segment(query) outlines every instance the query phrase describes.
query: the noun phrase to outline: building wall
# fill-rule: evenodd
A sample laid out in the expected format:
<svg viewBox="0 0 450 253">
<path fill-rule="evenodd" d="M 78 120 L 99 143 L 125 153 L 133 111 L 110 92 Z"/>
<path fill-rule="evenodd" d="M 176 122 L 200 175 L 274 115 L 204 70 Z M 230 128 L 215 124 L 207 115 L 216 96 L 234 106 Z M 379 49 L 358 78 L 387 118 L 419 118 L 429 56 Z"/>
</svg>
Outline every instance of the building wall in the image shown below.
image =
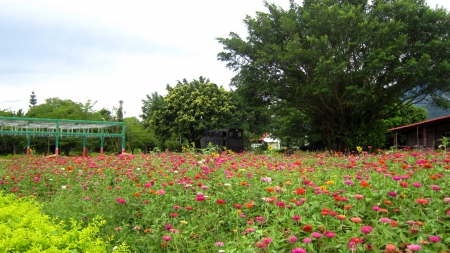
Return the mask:
<svg viewBox="0 0 450 253">
<path fill-rule="evenodd" d="M 443 136 L 450 137 L 450 124 L 439 124 L 441 125 L 427 126 L 426 129 L 426 145 L 424 145 L 423 127 L 419 127 L 418 130 L 410 131 L 405 133 L 406 141 L 405 146 L 416 147 L 417 143 L 417 139 L 419 142 L 419 146 L 427 148 L 436 148 L 443 143 L 440 140 Z M 417 138 L 417 133 L 419 134 L 419 138 Z"/>
</svg>

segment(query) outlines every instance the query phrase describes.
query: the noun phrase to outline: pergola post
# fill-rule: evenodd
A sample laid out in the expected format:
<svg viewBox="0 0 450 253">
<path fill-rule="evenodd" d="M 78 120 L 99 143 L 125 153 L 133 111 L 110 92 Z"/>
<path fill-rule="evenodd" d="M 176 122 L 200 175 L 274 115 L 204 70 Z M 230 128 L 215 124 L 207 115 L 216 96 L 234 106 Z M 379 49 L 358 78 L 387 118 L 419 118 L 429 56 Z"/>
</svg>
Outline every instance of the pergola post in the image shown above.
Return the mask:
<svg viewBox="0 0 450 253">
<path fill-rule="evenodd" d="M 26 153 L 28 157 L 30 154 L 30 137 L 31 136 L 27 135 L 27 142 Z"/>
<path fill-rule="evenodd" d="M 124 123 L 122 126 L 122 154 L 126 153 L 125 152 L 125 140 L 126 126 Z"/>
<path fill-rule="evenodd" d="M 101 132 L 100 143 L 100 154 L 103 155 L 104 141 L 104 128 L 101 128 Z"/>
<path fill-rule="evenodd" d="M 83 138 L 83 152 L 82 156 L 85 157 L 86 157 L 86 141 L 87 137 L 85 135 Z M 85 132 L 85 129 L 83 129 L 83 132 Z"/>
<path fill-rule="evenodd" d="M 59 155 L 59 129 L 60 131 L 59 126 L 59 121 L 56 122 L 56 127 L 55 142 L 55 155 Z"/>
</svg>

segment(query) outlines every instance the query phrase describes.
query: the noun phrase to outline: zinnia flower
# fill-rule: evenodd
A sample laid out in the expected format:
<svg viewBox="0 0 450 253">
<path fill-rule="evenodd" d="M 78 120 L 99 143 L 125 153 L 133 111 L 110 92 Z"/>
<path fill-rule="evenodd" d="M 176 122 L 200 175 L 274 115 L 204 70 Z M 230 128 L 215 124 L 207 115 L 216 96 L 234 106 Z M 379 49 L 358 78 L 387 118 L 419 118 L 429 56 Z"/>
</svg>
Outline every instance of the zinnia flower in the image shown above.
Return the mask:
<svg viewBox="0 0 450 253">
<path fill-rule="evenodd" d="M 413 244 L 409 245 L 406 247 L 412 251 L 417 251 L 421 249 L 421 246 Z"/>
<path fill-rule="evenodd" d="M 431 236 L 428 238 L 431 242 L 435 243 L 438 242 L 442 240 L 441 237 L 437 236 Z"/>
<path fill-rule="evenodd" d="M 369 234 L 373 229 L 373 227 L 369 226 L 364 226 L 361 228 L 361 232 L 365 234 Z"/>
<path fill-rule="evenodd" d="M 292 235 L 288 237 L 286 241 L 291 244 L 296 243 L 298 240 L 296 236 Z"/>
<path fill-rule="evenodd" d="M 302 248 L 296 248 L 292 250 L 292 253 L 307 253 L 307 251 Z"/>
<path fill-rule="evenodd" d="M 171 236 L 162 236 L 162 240 L 166 241 L 170 241 L 172 239 Z"/>
<path fill-rule="evenodd" d="M 306 225 L 304 226 L 303 226 L 302 230 L 305 232 L 311 232 L 313 229 L 311 225 Z"/>
<path fill-rule="evenodd" d="M 388 218 L 380 218 L 379 221 L 383 223 L 389 223 L 392 221 Z"/>
<path fill-rule="evenodd" d="M 317 232 L 313 232 L 311 235 L 313 238 L 318 239 L 322 237 L 322 234 L 321 234 Z"/>
</svg>

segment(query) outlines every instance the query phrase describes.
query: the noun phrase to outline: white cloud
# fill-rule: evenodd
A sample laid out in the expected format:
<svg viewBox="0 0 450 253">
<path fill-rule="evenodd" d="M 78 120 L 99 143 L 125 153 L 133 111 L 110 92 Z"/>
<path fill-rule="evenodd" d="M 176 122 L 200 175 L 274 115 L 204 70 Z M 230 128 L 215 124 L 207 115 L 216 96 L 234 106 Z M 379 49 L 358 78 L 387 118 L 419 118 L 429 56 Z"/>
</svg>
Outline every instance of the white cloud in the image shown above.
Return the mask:
<svg viewBox="0 0 450 253">
<path fill-rule="evenodd" d="M 220 37 L 228 37 L 230 31 L 236 32 L 242 37 L 246 37 L 246 28 L 242 21 L 246 15 L 254 16 L 256 11 L 266 11 L 262 0 L 141 0 L 120 1 L 116 0 L 83 0 L 71 1 L 49 0 L 24 0 L 18 1 L 0 0 L 0 31 L 4 39 L 0 40 L 0 109 L 27 109 L 31 91 L 35 91 L 39 103 L 43 103 L 46 98 L 57 97 L 83 103 L 89 99 L 97 102 L 96 109 L 118 107 L 118 101 L 123 99 L 126 116 L 137 116 L 141 113 L 142 99 L 154 92 L 164 95 L 166 84 L 175 85 L 177 80 L 185 78 L 189 81 L 200 76 L 208 77 L 212 81 L 227 88 L 233 73 L 225 67 L 225 63 L 217 61 L 217 54 L 223 49 L 215 38 Z M 289 0 L 271 0 L 285 9 L 289 6 Z M 449 9 L 449 3 L 437 0 L 430 1 L 429 6 L 444 5 Z"/>
</svg>

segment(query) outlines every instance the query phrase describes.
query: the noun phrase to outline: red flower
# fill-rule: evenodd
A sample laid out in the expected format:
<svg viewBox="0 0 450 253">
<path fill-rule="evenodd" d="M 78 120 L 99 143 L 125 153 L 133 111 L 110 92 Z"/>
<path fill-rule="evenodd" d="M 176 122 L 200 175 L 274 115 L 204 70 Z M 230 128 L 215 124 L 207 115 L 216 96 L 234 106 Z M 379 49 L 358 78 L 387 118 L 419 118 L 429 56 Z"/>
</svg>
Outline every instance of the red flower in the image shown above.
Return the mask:
<svg viewBox="0 0 450 253">
<path fill-rule="evenodd" d="M 323 216 L 331 214 L 331 209 L 325 208 L 323 208 L 321 212 L 321 213 Z"/>
<path fill-rule="evenodd" d="M 364 187 L 369 187 L 370 185 L 367 181 L 363 181 L 359 184 Z"/>
<path fill-rule="evenodd" d="M 416 203 L 421 204 L 429 204 L 429 201 L 427 199 L 419 198 L 415 200 Z"/>
<path fill-rule="evenodd" d="M 296 194 L 301 195 L 302 195 L 307 191 L 303 188 L 299 188 L 296 190 Z"/>
<path fill-rule="evenodd" d="M 307 225 L 303 226 L 302 230 L 305 232 L 312 232 L 313 231 L 313 227 L 310 225 Z"/>
<path fill-rule="evenodd" d="M 226 201 L 222 199 L 218 199 L 216 202 L 219 204 L 221 204 L 221 205 L 226 203 Z"/>
<path fill-rule="evenodd" d="M 402 181 L 401 183 L 400 181 L 400 186 L 404 188 L 407 188 L 408 187 L 408 183 L 404 181 Z"/>
</svg>

